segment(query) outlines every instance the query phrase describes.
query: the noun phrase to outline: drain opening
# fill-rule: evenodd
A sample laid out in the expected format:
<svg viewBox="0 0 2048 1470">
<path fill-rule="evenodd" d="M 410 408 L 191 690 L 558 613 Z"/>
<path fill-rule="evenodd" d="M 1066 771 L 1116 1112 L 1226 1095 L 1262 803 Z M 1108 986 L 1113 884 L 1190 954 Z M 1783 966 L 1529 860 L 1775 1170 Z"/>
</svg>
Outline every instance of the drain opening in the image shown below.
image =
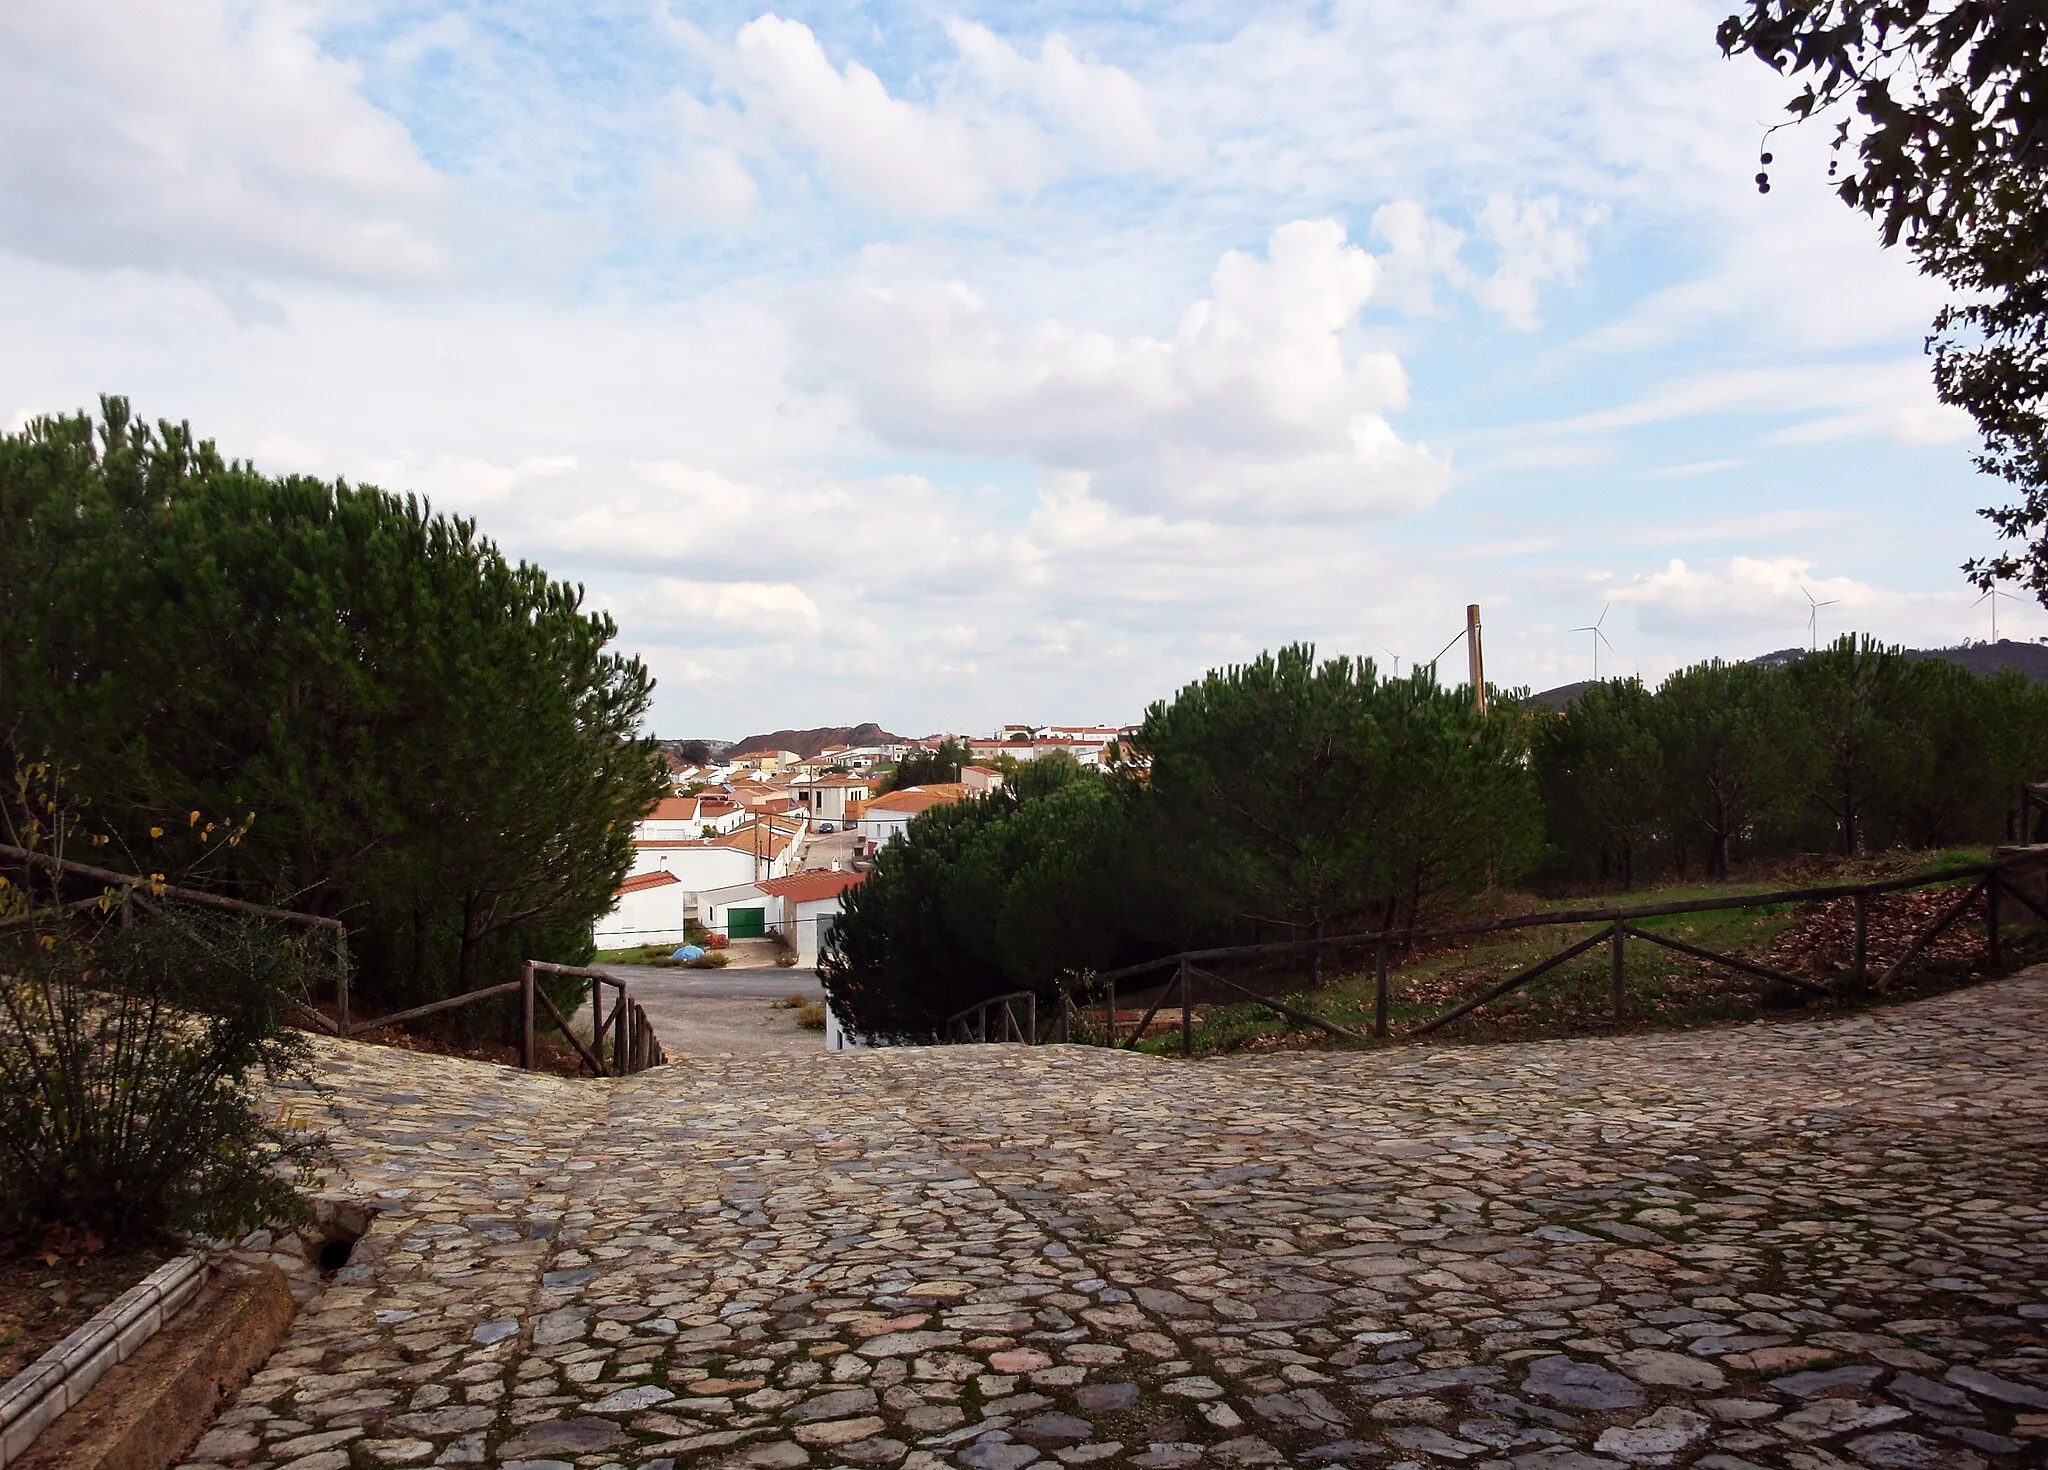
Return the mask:
<svg viewBox="0 0 2048 1470">
<path fill-rule="evenodd" d="M 330 1239 L 320 1246 L 317 1256 L 318 1268 L 323 1275 L 331 1275 L 347 1265 L 355 1245 L 355 1237 Z"/>
</svg>

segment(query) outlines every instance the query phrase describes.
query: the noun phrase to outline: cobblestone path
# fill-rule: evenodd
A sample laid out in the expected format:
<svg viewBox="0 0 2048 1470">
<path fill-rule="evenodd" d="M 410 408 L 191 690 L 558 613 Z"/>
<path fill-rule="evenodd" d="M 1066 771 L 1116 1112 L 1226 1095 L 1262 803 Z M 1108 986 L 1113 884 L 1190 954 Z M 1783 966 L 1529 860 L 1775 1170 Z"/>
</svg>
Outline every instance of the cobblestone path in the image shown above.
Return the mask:
<svg viewBox="0 0 2048 1470">
<path fill-rule="evenodd" d="M 617 1083 L 579 1083 L 363 1046 L 323 1043 L 320 1076 L 349 1176 L 331 1186 L 384 1210 L 346 1267 L 196 1451 L 194 1464 L 328 1470 L 396 1465 L 909 1467 L 1358 1465 L 1543 1470 L 1694 1464 L 1713 1470 L 1985 1470 L 2048 1460 L 2048 967 L 1948 998 L 1859 1017 L 1579 1042 L 1278 1055 L 1193 1065 L 1079 1048 L 992 1047 L 686 1062 Z"/>
</svg>

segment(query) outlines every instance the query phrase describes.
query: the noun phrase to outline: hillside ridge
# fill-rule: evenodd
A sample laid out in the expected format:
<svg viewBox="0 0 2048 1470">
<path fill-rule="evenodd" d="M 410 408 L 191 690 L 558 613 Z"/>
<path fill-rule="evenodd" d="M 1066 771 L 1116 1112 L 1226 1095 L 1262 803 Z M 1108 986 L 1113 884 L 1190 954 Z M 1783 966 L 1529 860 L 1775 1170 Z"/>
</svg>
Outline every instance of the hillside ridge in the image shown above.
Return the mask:
<svg viewBox="0 0 2048 1470">
<path fill-rule="evenodd" d="M 1931 658 L 1953 662 L 1981 676 L 2012 670 L 2048 683 L 2048 645 L 2003 639 L 1996 642 L 1969 643 L 1950 648 L 1906 650 L 1906 658 L 1916 661 Z M 1577 681 L 1531 694 L 1528 699 L 1560 709 L 1592 687 L 1593 681 Z M 1780 667 L 1805 656 L 1808 651 L 1792 647 L 1763 654 L 1748 662 Z"/>
</svg>

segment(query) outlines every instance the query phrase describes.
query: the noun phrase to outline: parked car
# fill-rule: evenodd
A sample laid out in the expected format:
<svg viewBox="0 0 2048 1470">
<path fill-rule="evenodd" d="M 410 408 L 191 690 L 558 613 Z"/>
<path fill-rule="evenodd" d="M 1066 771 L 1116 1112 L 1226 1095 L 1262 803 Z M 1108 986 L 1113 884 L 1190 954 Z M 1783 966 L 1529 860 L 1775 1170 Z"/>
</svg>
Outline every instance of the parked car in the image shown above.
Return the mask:
<svg viewBox="0 0 2048 1470">
<path fill-rule="evenodd" d="M 818 830 L 821 835 L 826 834 L 832 834 L 837 831 L 837 827 L 835 823 L 827 821 L 820 824 Z"/>
</svg>

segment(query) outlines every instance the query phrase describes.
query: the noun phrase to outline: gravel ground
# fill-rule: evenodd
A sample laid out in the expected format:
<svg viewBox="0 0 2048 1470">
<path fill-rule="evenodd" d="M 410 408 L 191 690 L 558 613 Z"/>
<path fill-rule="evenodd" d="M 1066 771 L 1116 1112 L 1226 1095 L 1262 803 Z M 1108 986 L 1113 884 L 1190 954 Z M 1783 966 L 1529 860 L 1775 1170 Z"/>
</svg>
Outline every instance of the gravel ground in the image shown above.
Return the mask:
<svg viewBox="0 0 2048 1470">
<path fill-rule="evenodd" d="M 782 1052 L 822 1053 L 824 1033 L 800 1028 L 794 1010 L 775 1003 L 798 993 L 821 1001 L 824 993 L 813 970 L 778 968 L 700 971 L 629 966 L 606 967 L 629 983 L 632 995 L 646 1011 L 666 1052 L 671 1056 L 743 1056 Z"/>
</svg>

